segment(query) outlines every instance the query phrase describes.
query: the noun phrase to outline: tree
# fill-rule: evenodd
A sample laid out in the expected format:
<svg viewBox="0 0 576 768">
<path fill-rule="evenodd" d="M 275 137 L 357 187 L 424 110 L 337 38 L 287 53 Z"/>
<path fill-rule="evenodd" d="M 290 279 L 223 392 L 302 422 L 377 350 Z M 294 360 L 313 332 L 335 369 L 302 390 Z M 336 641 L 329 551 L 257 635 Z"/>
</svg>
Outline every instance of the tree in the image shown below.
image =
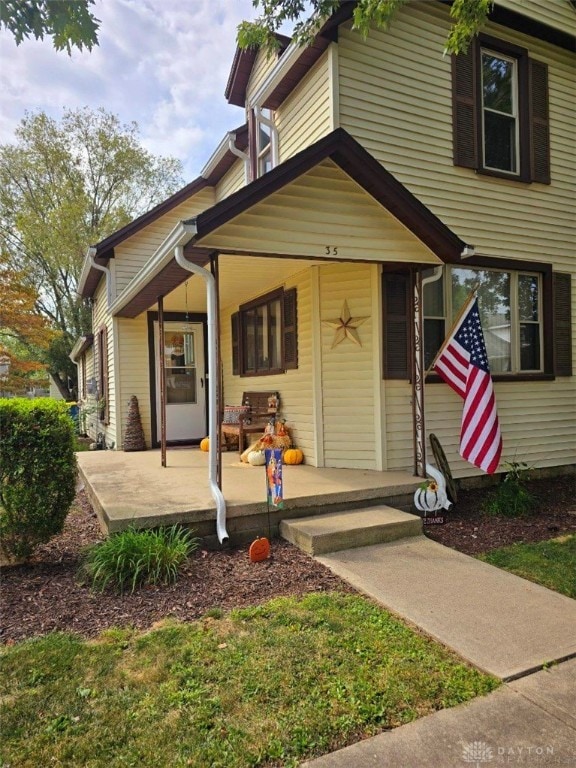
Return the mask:
<svg viewBox="0 0 576 768">
<path fill-rule="evenodd" d="M 43 40 L 45 36 L 51 37 L 56 50 L 66 50 L 70 56 L 73 45 L 81 50 L 85 47 L 91 50 L 98 42 L 97 31 L 101 22 L 90 13 L 89 6 L 94 5 L 94 0 L 1 0 L 0 5 L 0 26 L 6 28 L 13 36 L 18 46 L 25 38 L 33 38 Z"/>
<path fill-rule="evenodd" d="M 263 47 L 272 50 L 280 44 L 275 36 L 286 22 L 295 23 L 292 39 L 302 44 L 309 44 L 321 23 L 343 4 L 343 0 L 311 0 L 307 3 L 303 0 L 252 0 L 255 8 L 262 7 L 262 13 L 254 22 L 243 21 L 238 28 L 238 44 L 240 48 Z M 466 50 L 470 41 L 483 25 L 493 4 L 493 0 L 454 0 L 449 10 L 453 21 L 445 47 L 446 53 L 459 53 Z M 382 29 L 387 29 L 400 8 L 411 0 L 357 0 L 353 13 L 353 27 L 366 39 L 372 25 Z"/>
<path fill-rule="evenodd" d="M 0 291 L 2 298 L 0 305 L 0 389 L 17 394 L 25 391 L 41 371 L 45 373 L 46 367 L 37 358 L 38 350 L 47 349 L 54 336 L 54 332 L 50 330 L 47 319 L 40 315 L 35 308 L 37 294 L 33 287 L 27 283 L 24 275 L 7 267 L 7 258 L 0 254 Z"/>
<path fill-rule="evenodd" d="M 139 145 L 137 124 L 122 125 L 116 116 L 101 109 L 66 111 L 59 123 L 42 112 L 25 115 L 16 132 L 17 143 L 0 145 L 0 246 L 7 259 L 7 267 L 22 276 L 27 286 L 36 293 L 35 307 L 58 333 L 46 353 L 49 370 L 65 398 L 74 395 L 67 385 L 69 377 L 75 383 L 76 368 L 67 357 L 76 339 L 90 330 L 90 308 L 77 297 L 76 290 L 87 247 L 99 241 L 163 200 L 182 185 L 180 161 L 172 158 L 154 157 Z"/>
</svg>

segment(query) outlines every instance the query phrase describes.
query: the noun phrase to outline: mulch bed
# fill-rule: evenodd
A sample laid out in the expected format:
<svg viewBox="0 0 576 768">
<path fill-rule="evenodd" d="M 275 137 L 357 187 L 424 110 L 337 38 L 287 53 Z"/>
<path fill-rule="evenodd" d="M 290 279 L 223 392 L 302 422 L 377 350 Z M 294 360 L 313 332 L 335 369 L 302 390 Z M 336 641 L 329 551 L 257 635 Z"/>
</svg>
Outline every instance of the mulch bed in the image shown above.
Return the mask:
<svg viewBox="0 0 576 768">
<path fill-rule="evenodd" d="M 246 547 L 219 551 L 197 550 L 175 585 L 167 587 L 151 587 L 121 597 L 111 593 L 95 593 L 78 581 L 78 569 L 83 548 L 103 538 L 95 515 L 85 494 L 81 490 L 67 519 L 63 533 L 39 548 L 31 560 L 23 565 L 2 569 L 2 620 L 0 628 L 0 641 L 7 644 L 55 630 L 71 631 L 89 639 L 108 627 L 134 626 L 145 629 L 160 619 L 170 616 L 183 620 L 194 620 L 213 608 L 230 609 L 259 603 L 279 595 L 299 595 L 316 591 L 338 590 L 352 592 L 352 588 L 320 564 L 283 540 L 274 540 L 271 560 L 254 564 L 249 561 Z M 572 476 L 533 482 L 530 487 L 540 500 L 536 513 L 521 519 L 487 518 L 479 510 L 486 491 L 460 492 L 458 504 L 446 525 L 428 527 L 425 532 L 436 541 L 469 554 L 475 554 L 519 541 L 530 542 L 549 539 L 565 533 L 576 533 L 575 481 Z"/>
</svg>

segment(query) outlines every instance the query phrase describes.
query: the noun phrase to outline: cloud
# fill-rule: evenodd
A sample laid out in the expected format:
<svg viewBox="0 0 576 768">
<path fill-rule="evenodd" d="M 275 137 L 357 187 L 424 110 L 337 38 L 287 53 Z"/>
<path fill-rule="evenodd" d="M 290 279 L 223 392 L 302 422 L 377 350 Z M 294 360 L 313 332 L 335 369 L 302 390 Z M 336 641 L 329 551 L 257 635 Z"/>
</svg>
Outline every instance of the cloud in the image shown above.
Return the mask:
<svg viewBox="0 0 576 768">
<path fill-rule="evenodd" d="M 26 111 L 42 110 L 58 119 L 64 108 L 101 107 L 116 114 L 125 122 L 136 121 L 139 125 L 142 144 L 155 154 L 176 156 L 184 162 L 187 181 L 197 175 L 224 134 L 244 121 L 243 111 L 226 103 L 224 91 L 235 49 L 236 27 L 241 20 L 254 17 L 251 0 L 99 0 L 94 7 L 95 15 L 101 20 L 100 45 L 91 52 L 56 53 L 49 41 L 25 41 L 17 47 L 7 31 L 0 32 L 0 141 L 4 144 L 13 140 L 15 129 Z"/>
</svg>

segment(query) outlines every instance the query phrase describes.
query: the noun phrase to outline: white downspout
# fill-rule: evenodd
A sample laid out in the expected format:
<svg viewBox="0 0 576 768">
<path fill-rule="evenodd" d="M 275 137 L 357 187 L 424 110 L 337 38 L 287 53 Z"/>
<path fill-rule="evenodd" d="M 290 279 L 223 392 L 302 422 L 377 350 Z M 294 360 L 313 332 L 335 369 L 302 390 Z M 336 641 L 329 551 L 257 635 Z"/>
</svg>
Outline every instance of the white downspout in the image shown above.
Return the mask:
<svg viewBox="0 0 576 768">
<path fill-rule="evenodd" d="M 194 264 L 185 259 L 183 246 L 175 246 L 175 259 L 179 266 L 191 273 L 199 275 L 206 281 L 207 295 L 208 375 L 209 447 L 209 484 L 212 495 L 215 500 L 217 509 L 216 524 L 217 535 L 220 543 L 224 543 L 229 538 L 226 528 L 226 503 L 222 493 L 217 483 L 217 404 L 216 400 L 217 390 L 217 364 L 216 311 L 217 303 L 215 279 L 211 272 L 204 268 Z"/>
<path fill-rule="evenodd" d="M 105 266 L 97 264 L 95 261 L 97 250 L 95 246 L 90 246 L 87 253 L 91 267 L 102 272 L 106 275 L 107 308 L 109 309 L 112 303 L 111 276 L 111 272 L 109 268 Z"/>
<path fill-rule="evenodd" d="M 236 135 L 235 133 L 229 133 L 228 140 L 228 148 L 231 153 L 236 156 L 242 159 L 244 163 L 245 181 L 246 186 L 250 181 L 250 159 L 249 154 L 241 150 L 235 145 Z"/>
</svg>

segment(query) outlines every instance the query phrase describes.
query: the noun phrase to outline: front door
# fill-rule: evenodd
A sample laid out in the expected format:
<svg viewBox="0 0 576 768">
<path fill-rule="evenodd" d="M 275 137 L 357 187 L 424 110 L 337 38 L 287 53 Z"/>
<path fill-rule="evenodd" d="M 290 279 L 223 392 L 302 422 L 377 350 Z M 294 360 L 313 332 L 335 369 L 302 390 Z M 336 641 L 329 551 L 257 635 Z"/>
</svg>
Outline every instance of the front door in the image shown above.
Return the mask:
<svg viewBox="0 0 576 768">
<path fill-rule="evenodd" d="M 191 441 L 200 439 L 206 435 L 206 384 L 203 325 L 199 323 L 175 322 L 164 322 L 164 337 L 162 341 L 162 358 L 165 370 L 166 390 L 166 441 Z M 155 334 L 157 434 L 156 439 L 160 443 L 161 437 L 160 392 L 159 347 L 160 343 L 158 323 L 155 322 Z"/>
</svg>

